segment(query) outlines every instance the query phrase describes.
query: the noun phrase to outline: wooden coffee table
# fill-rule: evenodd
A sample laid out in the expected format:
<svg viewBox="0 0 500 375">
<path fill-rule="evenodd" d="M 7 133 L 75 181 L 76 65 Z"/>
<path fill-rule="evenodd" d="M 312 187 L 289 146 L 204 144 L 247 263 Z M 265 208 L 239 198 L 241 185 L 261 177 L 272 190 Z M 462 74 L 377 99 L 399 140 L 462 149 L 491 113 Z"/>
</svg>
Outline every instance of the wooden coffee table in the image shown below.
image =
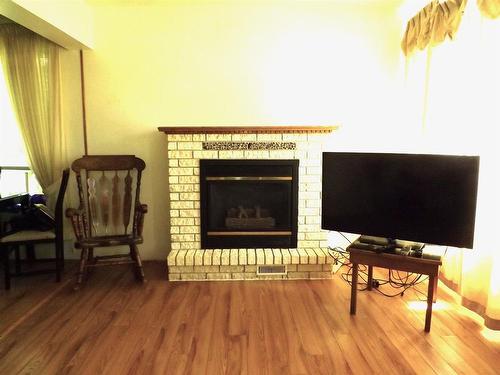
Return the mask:
<svg viewBox="0 0 500 375">
<path fill-rule="evenodd" d="M 368 266 L 368 290 L 372 290 L 373 271 L 373 267 L 378 267 L 422 274 L 429 276 L 427 300 L 427 307 L 425 321 L 425 331 L 430 333 L 432 310 L 432 305 L 435 300 L 435 295 L 437 286 L 439 267 L 442 263 L 441 260 L 418 258 L 413 257 L 387 253 L 378 253 L 373 251 L 357 249 L 354 244 L 347 248 L 350 255 L 350 260 L 353 266 L 352 276 L 351 297 L 350 311 L 351 315 L 356 315 L 356 309 L 358 272 L 358 265 L 363 264 Z"/>
</svg>

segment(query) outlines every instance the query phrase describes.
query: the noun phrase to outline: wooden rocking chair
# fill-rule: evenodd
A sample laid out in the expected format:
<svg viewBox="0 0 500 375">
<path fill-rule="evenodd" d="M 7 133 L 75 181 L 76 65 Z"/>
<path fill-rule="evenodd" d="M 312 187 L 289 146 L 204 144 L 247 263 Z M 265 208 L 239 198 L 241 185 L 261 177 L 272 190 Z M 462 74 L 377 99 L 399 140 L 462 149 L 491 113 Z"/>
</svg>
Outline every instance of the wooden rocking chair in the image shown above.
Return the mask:
<svg viewBox="0 0 500 375">
<path fill-rule="evenodd" d="M 66 214 L 71 220 L 76 237 L 75 247 L 81 249 L 81 259 L 75 289 L 79 289 L 89 268 L 108 265 L 134 264 L 136 279 L 141 282 L 145 281 L 142 264 L 137 245 L 143 243 L 142 234 L 144 215 L 147 211 L 147 205 L 141 204 L 139 199 L 140 193 L 141 174 L 145 167 L 144 161 L 134 156 L 127 155 L 85 156 L 73 162 L 71 168 L 76 174 L 80 203 L 79 209 L 67 209 Z M 101 247 L 125 246 L 129 246 L 129 252 L 103 256 L 94 256 L 94 248 Z"/>
</svg>

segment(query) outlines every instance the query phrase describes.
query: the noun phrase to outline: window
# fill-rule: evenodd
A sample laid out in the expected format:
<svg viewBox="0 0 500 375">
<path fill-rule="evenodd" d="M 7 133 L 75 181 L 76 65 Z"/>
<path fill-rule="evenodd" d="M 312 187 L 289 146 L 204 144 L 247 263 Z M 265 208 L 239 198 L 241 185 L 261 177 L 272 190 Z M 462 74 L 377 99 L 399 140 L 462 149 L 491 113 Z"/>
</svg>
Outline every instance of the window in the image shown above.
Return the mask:
<svg viewBox="0 0 500 375">
<path fill-rule="evenodd" d="M 6 197 L 15 194 L 29 192 L 30 194 L 41 193 L 42 190 L 33 173 L 28 166 L 26 154 L 21 134 L 16 122 L 15 115 L 12 108 L 6 83 L 3 74 L 2 66 L 0 61 L 0 169 L 0 197 Z"/>
</svg>

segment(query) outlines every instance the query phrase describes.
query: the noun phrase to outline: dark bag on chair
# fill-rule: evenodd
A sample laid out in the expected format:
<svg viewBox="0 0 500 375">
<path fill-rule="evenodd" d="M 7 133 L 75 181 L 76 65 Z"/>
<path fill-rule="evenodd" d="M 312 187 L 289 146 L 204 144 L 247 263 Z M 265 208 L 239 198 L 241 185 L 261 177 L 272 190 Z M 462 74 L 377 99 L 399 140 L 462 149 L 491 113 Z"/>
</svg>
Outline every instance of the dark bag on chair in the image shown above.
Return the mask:
<svg viewBox="0 0 500 375">
<path fill-rule="evenodd" d="M 11 230 L 14 231 L 29 230 L 46 231 L 55 229 L 55 220 L 53 215 L 50 211 L 45 205 L 41 204 L 36 204 L 33 206 L 28 208 L 22 215 L 11 220 Z"/>
</svg>

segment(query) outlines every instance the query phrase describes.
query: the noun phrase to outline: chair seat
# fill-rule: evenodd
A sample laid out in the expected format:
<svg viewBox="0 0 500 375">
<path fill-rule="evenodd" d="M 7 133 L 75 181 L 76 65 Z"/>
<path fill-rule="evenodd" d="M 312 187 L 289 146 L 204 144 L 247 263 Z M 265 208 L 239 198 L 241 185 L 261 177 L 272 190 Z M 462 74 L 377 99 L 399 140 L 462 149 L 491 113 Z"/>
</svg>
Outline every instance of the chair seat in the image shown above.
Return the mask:
<svg viewBox="0 0 500 375">
<path fill-rule="evenodd" d="M 75 245 L 76 248 L 84 248 L 103 247 L 110 246 L 131 245 L 140 244 L 144 241 L 142 237 L 135 237 L 131 235 L 116 235 L 114 236 L 110 236 L 90 237 L 76 242 Z"/>
<path fill-rule="evenodd" d="M 22 242 L 31 241 L 52 240 L 56 238 L 54 231 L 43 231 L 27 230 L 16 232 L 11 234 L 0 238 L 0 243 L 5 243 Z"/>
</svg>

